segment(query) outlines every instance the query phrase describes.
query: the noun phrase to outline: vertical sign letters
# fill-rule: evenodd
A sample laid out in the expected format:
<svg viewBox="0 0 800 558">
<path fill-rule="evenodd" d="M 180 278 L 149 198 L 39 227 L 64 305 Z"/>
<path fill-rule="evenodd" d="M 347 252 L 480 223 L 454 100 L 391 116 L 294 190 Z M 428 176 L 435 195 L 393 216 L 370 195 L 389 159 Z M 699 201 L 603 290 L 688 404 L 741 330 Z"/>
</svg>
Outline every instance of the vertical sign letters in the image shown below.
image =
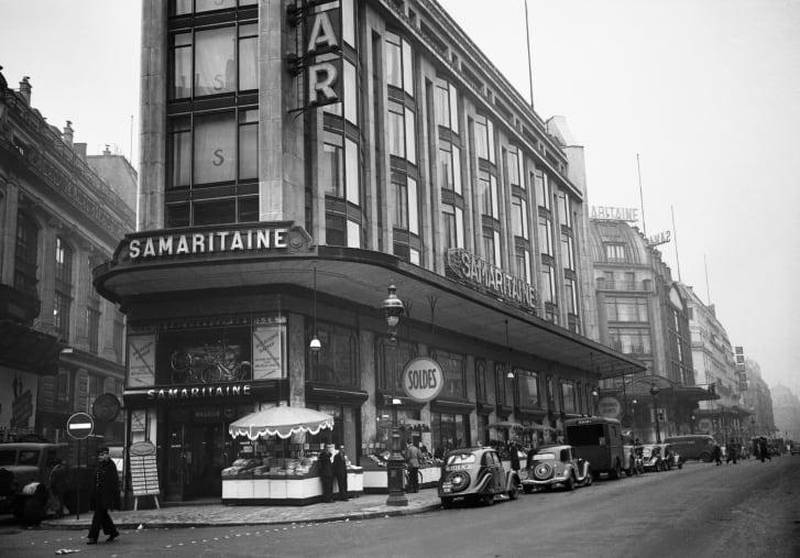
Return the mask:
<svg viewBox="0 0 800 558">
<path fill-rule="evenodd" d="M 304 57 L 307 61 L 306 69 L 307 99 L 306 105 L 310 107 L 320 106 L 340 102 L 342 95 L 342 65 L 340 37 L 341 33 L 341 3 L 337 0 L 323 3 L 309 3 L 305 19 L 306 36 Z"/>
</svg>

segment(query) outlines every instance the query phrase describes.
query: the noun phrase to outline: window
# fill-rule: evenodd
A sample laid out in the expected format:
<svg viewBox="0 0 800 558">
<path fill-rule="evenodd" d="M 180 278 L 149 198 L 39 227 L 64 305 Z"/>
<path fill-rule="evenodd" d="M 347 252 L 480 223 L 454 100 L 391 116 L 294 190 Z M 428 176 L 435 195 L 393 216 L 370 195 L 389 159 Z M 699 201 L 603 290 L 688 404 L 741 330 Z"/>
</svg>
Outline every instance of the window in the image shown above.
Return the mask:
<svg viewBox="0 0 800 558">
<path fill-rule="evenodd" d="M 604 243 L 604 248 L 607 261 L 615 261 L 622 262 L 626 261 L 625 245 L 620 243 Z"/>
<path fill-rule="evenodd" d="M 476 155 L 481 158 L 493 163 L 495 162 L 494 149 L 494 140 L 493 125 L 491 121 L 483 117 L 477 117 L 474 121 L 475 149 Z"/>
<path fill-rule="evenodd" d="M 481 214 L 489 216 L 499 219 L 499 193 L 496 178 L 492 175 L 485 171 L 480 171 L 478 182 L 480 194 L 480 206 Z"/>
<path fill-rule="evenodd" d="M 385 52 L 387 84 L 402 89 L 410 96 L 414 97 L 413 76 L 413 54 L 410 44 L 404 39 L 393 33 L 386 32 Z"/>
<path fill-rule="evenodd" d="M 534 180 L 536 193 L 538 200 L 538 205 L 543 208 L 549 210 L 551 209 L 550 188 L 548 177 L 541 171 L 537 170 L 534 174 Z"/>
<path fill-rule="evenodd" d="M 487 378 L 486 361 L 482 359 L 476 359 L 475 363 L 476 375 L 476 395 L 477 401 L 484 402 L 488 401 Z"/>
<path fill-rule="evenodd" d="M 543 265 L 540 272 L 541 276 L 541 290 L 543 302 L 548 303 L 556 303 L 556 298 L 555 275 L 553 268 L 549 265 Z"/>
<path fill-rule="evenodd" d="M 14 288 L 29 294 L 36 294 L 37 278 L 38 240 L 39 229 L 34 220 L 22 210 L 17 213 L 17 221 L 15 249 Z"/>
<path fill-rule="evenodd" d="M 540 253 L 551 256 L 553 255 L 552 221 L 546 217 L 540 216 L 538 225 L 539 233 L 539 243 Z"/>
<path fill-rule="evenodd" d="M 642 354 L 647 355 L 652 353 L 650 331 L 646 329 L 620 328 L 609 327 L 609 333 L 612 347 L 621 352 L 627 354 Z"/>
<path fill-rule="evenodd" d="M 60 370 L 57 377 L 56 396 L 57 401 L 62 402 L 68 402 L 70 395 L 70 384 L 71 374 L 69 370 Z"/>
<path fill-rule="evenodd" d="M 343 40 L 351 46 L 356 47 L 355 20 L 354 0 L 343 0 L 341 4 L 342 18 L 342 34 Z"/>
<path fill-rule="evenodd" d="M 442 208 L 445 232 L 445 244 L 446 248 L 464 248 L 463 238 L 464 240 L 463 225 L 463 209 L 447 204 L 443 204 Z"/>
<path fill-rule="evenodd" d="M 608 321 L 639 322 L 648 322 L 648 302 L 646 298 L 633 298 L 607 297 L 605 301 L 606 312 Z"/>
<path fill-rule="evenodd" d="M 339 145 L 328 143 L 323 143 L 322 162 L 320 166 L 320 180 L 325 194 L 340 198 L 344 197 L 344 165 L 342 149 Z"/>
<path fill-rule="evenodd" d="M 387 123 L 389 134 L 389 140 L 388 145 L 390 154 L 399 157 L 404 158 L 406 145 L 405 138 L 405 123 L 404 108 L 400 105 L 390 102 Z"/>
<path fill-rule="evenodd" d="M 56 262 L 55 273 L 54 324 L 59 334 L 60 339 L 67 341 L 69 338 L 70 316 L 72 297 L 72 281 L 73 259 L 73 251 L 64 241 L 59 235 L 56 239 L 56 249 L 55 258 Z"/>
<path fill-rule="evenodd" d="M 256 90 L 258 86 L 258 25 L 254 22 L 239 22 L 234 24 L 208 29 L 206 28 L 175 33 L 170 36 L 171 61 L 170 90 L 172 99 L 182 99 L 242 91 Z"/>
<path fill-rule="evenodd" d="M 452 190 L 461 195 L 462 193 L 460 154 L 460 150 L 457 146 L 453 145 L 448 142 L 442 142 L 439 149 L 439 183 L 441 188 Z"/>
<path fill-rule="evenodd" d="M 517 196 L 512 196 L 512 228 L 515 236 L 527 239 L 528 237 L 527 202 L 524 198 Z"/>
<path fill-rule="evenodd" d="M 483 237 L 484 258 L 492 265 L 499 267 L 501 267 L 501 254 L 500 237 L 499 232 L 488 229 L 484 229 L 482 239 Z"/>
<path fill-rule="evenodd" d="M 315 355 L 309 355 L 309 360 L 311 371 L 309 376 L 312 381 L 332 385 L 358 387 L 359 381 L 358 338 L 355 330 L 346 327 L 320 321 L 317 325 L 317 334 L 322 347 Z M 310 341 L 313 332 L 309 329 L 307 333 L 307 341 Z"/>
<path fill-rule="evenodd" d="M 559 194 L 559 221 L 560 225 L 567 227 L 572 227 L 571 203 L 568 195 L 563 192 Z"/>
<path fill-rule="evenodd" d="M 448 129 L 457 134 L 459 130 L 457 94 L 454 86 L 442 80 L 437 80 L 435 91 L 435 105 L 436 121 L 437 125 Z"/>
<path fill-rule="evenodd" d="M 575 271 L 575 263 L 573 239 L 569 234 L 562 232 L 561 239 L 561 247 L 563 263 L 563 268 Z"/>
<path fill-rule="evenodd" d="M 120 314 L 116 313 L 114 317 L 113 328 L 113 349 L 118 362 L 124 360 L 124 325 L 123 320 Z"/>
<path fill-rule="evenodd" d="M 518 186 L 524 189 L 524 183 L 522 180 L 522 163 L 519 151 L 518 149 L 512 147 L 506 154 L 506 162 L 508 181 L 511 186 Z"/>
<path fill-rule="evenodd" d="M 531 272 L 530 269 L 530 254 L 528 250 L 517 246 L 515 257 L 516 271 L 520 277 L 524 278 L 525 282 L 530 283 Z"/>
<path fill-rule="evenodd" d="M 567 306 L 567 313 L 574 315 L 578 315 L 578 297 L 576 281 L 570 278 L 566 278 L 564 283 L 565 291 L 565 302 Z"/>
<path fill-rule="evenodd" d="M 393 393 L 403 394 L 404 390 L 402 383 L 402 374 L 405 363 L 418 356 L 418 350 L 416 344 L 400 339 L 398 339 L 395 347 L 387 347 L 386 338 L 381 335 L 377 336 L 376 347 L 377 352 L 376 357 L 377 362 L 382 363 L 379 370 L 377 380 L 379 389 Z M 392 365 L 396 367 L 392 371 Z"/>
<path fill-rule="evenodd" d="M 87 307 L 87 333 L 88 337 L 89 351 L 98 355 L 99 349 L 99 343 L 100 321 L 101 315 L 99 298 L 95 296 L 89 296 Z"/>
<path fill-rule="evenodd" d="M 575 382 L 571 381 L 561 381 L 562 409 L 565 413 L 578 413 Z"/>
<path fill-rule="evenodd" d="M 465 359 L 464 355 L 436 350 L 431 352 L 431 357 L 439 363 L 444 373 L 445 384 L 440 396 L 445 399 L 449 398 L 462 399 L 466 398 L 466 374 Z"/>
<path fill-rule="evenodd" d="M 517 381 L 517 394 L 519 407 L 528 408 L 537 408 L 541 407 L 541 403 L 539 395 L 538 375 L 534 372 L 518 369 L 514 371 Z"/>
</svg>

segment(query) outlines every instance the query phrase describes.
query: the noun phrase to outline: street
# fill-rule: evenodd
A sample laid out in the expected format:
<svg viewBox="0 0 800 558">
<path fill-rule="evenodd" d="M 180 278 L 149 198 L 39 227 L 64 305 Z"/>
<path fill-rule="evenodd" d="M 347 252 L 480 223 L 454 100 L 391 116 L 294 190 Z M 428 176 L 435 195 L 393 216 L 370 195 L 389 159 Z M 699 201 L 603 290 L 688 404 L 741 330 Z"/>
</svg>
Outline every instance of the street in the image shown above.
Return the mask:
<svg viewBox="0 0 800 558">
<path fill-rule="evenodd" d="M 78 549 L 81 556 L 297 556 L 446 556 L 475 557 L 552 556 L 628 556 L 640 554 L 683 557 L 742 556 L 792 557 L 800 555 L 800 456 L 784 456 L 763 464 L 753 460 L 721 466 L 690 461 L 682 470 L 648 474 L 619 481 L 600 481 L 570 493 L 558 490 L 521 496 L 517 501 L 502 501 L 490 507 L 466 506 L 403 517 L 355 521 L 278 526 L 222 527 L 125 531 L 116 543 L 85 546 L 85 532 L 3 527 L 0 549 L 1 556 L 52 556 L 60 548 Z"/>
</svg>

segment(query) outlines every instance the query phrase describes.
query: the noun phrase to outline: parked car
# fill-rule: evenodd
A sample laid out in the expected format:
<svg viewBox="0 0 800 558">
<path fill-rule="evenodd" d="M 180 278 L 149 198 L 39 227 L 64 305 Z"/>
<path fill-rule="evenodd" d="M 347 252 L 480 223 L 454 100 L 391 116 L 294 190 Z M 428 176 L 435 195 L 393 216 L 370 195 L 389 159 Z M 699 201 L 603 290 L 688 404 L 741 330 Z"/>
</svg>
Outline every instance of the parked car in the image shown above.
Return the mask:
<svg viewBox="0 0 800 558">
<path fill-rule="evenodd" d="M 438 493 L 443 508 L 450 508 L 455 501 L 478 501 L 488 505 L 493 504 L 497 496 L 504 495 L 513 500 L 518 497 L 520 488 L 520 478 L 516 471 L 506 471 L 496 450 L 490 447 L 474 447 L 452 450 L 445 455 L 441 478 L 438 484 Z"/>
<path fill-rule="evenodd" d="M 548 489 L 559 484 L 568 490 L 572 490 L 578 486 L 587 486 L 591 484 L 593 479 L 589 462 L 585 459 L 576 457 L 574 448 L 569 445 L 552 445 L 540 447 L 536 452 L 528 464 L 527 478 L 522 481 L 523 490 L 528 493 L 538 489 Z"/>
<path fill-rule="evenodd" d="M 711 462 L 714 447 L 716 443 L 715 439 L 709 435 L 693 434 L 691 435 L 671 436 L 664 439 L 664 442 L 670 444 L 677 453 L 679 453 L 683 460 L 700 460 L 706 462 Z"/>
<path fill-rule="evenodd" d="M 665 443 L 661 445 L 663 446 L 662 453 L 666 467 L 669 470 L 675 467 L 681 470 L 683 465 L 684 460 L 682 456 L 677 452 L 672 444 Z"/>
<path fill-rule="evenodd" d="M 624 461 L 623 468 L 627 476 L 631 476 L 645 473 L 642 457 L 642 445 L 632 443 L 623 445 L 624 453 Z"/>
<path fill-rule="evenodd" d="M 57 461 L 66 457 L 67 445 L 35 442 L 0 443 L 0 513 L 12 513 L 18 518 L 30 523 L 37 523 L 43 519 L 49 492 L 48 481 L 49 473 Z"/>
<path fill-rule="evenodd" d="M 615 419 L 603 417 L 583 417 L 564 420 L 564 426 L 566 437 L 566 443 L 572 446 L 576 455 L 592 463 L 592 471 L 596 478 L 602 473 L 606 473 L 610 479 L 617 479 L 621 478 L 625 457 L 620 422 Z"/>
<path fill-rule="evenodd" d="M 652 472 L 667 470 L 667 466 L 663 454 L 663 444 L 644 444 L 642 447 L 642 460 L 645 471 Z"/>
</svg>

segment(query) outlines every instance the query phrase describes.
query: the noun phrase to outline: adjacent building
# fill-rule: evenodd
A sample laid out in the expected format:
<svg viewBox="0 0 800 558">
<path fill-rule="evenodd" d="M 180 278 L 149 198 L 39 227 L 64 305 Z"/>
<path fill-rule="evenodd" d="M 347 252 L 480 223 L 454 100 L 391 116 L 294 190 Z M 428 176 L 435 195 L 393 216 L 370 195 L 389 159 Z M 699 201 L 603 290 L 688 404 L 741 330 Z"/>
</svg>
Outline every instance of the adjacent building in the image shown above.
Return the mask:
<svg viewBox="0 0 800 558">
<path fill-rule="evenodd" d="M 690 433 L 698 401 L 714 398 L 709 392 L 696 384 L 692 355 L 689 322 L 690 313 L 686 299 L 654 245 L 632 224 L 636 211 L 613 208 L 597 208 L 589 224 L 600 341 L 644 363 L 647 370 L 605 381 L 601 390 L 600 413 L 620 420 L 633 438 L 655 441 L 669 435 Z"/>
<path fill-rule="evenodd" d="M 400 421 L 424 424 L 422 440 L 431 450 L 490 441 L 505 423 L 531 443 L 554 438 L 564 418 L 595 412 L 595 390 L 601 378 L 644 369 L 636 359 L 586 337 L 596 328 L 594 296 L 585 250 L 587 226 L 581 147 L 570 140 L 563 119 L 542 120 L 436 1 L 350 0 L 311 3 L 270 0 L 147 0 L 143 2 L 141 153 L 137 233 L 126 235 L 110 261 L 94 273 L 97 290 L 127 313 L 129 352 L 125 391 L 129 441 L 154 441 L 167 499 L 183 499 L 220 495 L 219 471 L 239 455 L 261 455 L 278 449 L 269 439 L 255 444 L 230 438 L 226 429 L 234 419 L 280 402 L 323 410 L 335 418 L 334 432 L 292 440 L 291 452 L 306 453 L 329 439 L 351 448 L 351 459 L 362 464 L 390 442 L 385 419 L 396 409 Z M 410 398 L 402 382 L 404 367 L 415 357 L 428 357 L 443 374 L 443 389 L 430 402 Z M 382 312 L 390 284 L 405 306 L 398 324 L 387 323 Z"/>
<path fill-rule="evenodd" d="M 120 239 L 133 230 L 135 219 L 134 208 L 128 204 L 136 193 L 136 173 L 127 162 L 109 153 L 86 157 L 86 144 L 73 143 L 74 130 L 68 121 L 62 131 L 48 123 L 31 104 L 32 87 L 28 77 L 23 78 L 17 91 L 10 88 L 4 76 L 0 73 L 0 440 L 39 437 L 54 441 L 65 441 L 66 420 L 75 411 L 87 411 L 111 419 L 115 400 L 107 398 L 103 410 L 92 408 L 99 395 L 108 394 L 121 398 L 124 379 L 124 317 L 114 304 L 102 298 L 92 286 L 92 269 L 110 258 Z M 122 444 L 124 431 L 121 413 L 113 420 L 98 420 L 95 433 L 110 443 Z M 115 167 L 119 172 L 106 172 Z"/>
<path fill-rule="evenodd" d="M 774 436 L 793 440 L 796 442 L 800 442 L 800 398 L 787 387 L 781 384 L 777 384 L 771 388 L 774 417 L 774 431 L 770 431 L 762 432 L 761 435 L 768 435 L 774 432 Z"/>
<path fill-rule="evenodd" d="M 759 364 L 753 359 L 745 358 L 746 388 L 742 395 L 743 406 L 751 413 L 745 424 L 748 437 L 772 435 L 776 429 L 773 408 L 772 396 L 768 386 L 762 377 Z"/>
</svg>

